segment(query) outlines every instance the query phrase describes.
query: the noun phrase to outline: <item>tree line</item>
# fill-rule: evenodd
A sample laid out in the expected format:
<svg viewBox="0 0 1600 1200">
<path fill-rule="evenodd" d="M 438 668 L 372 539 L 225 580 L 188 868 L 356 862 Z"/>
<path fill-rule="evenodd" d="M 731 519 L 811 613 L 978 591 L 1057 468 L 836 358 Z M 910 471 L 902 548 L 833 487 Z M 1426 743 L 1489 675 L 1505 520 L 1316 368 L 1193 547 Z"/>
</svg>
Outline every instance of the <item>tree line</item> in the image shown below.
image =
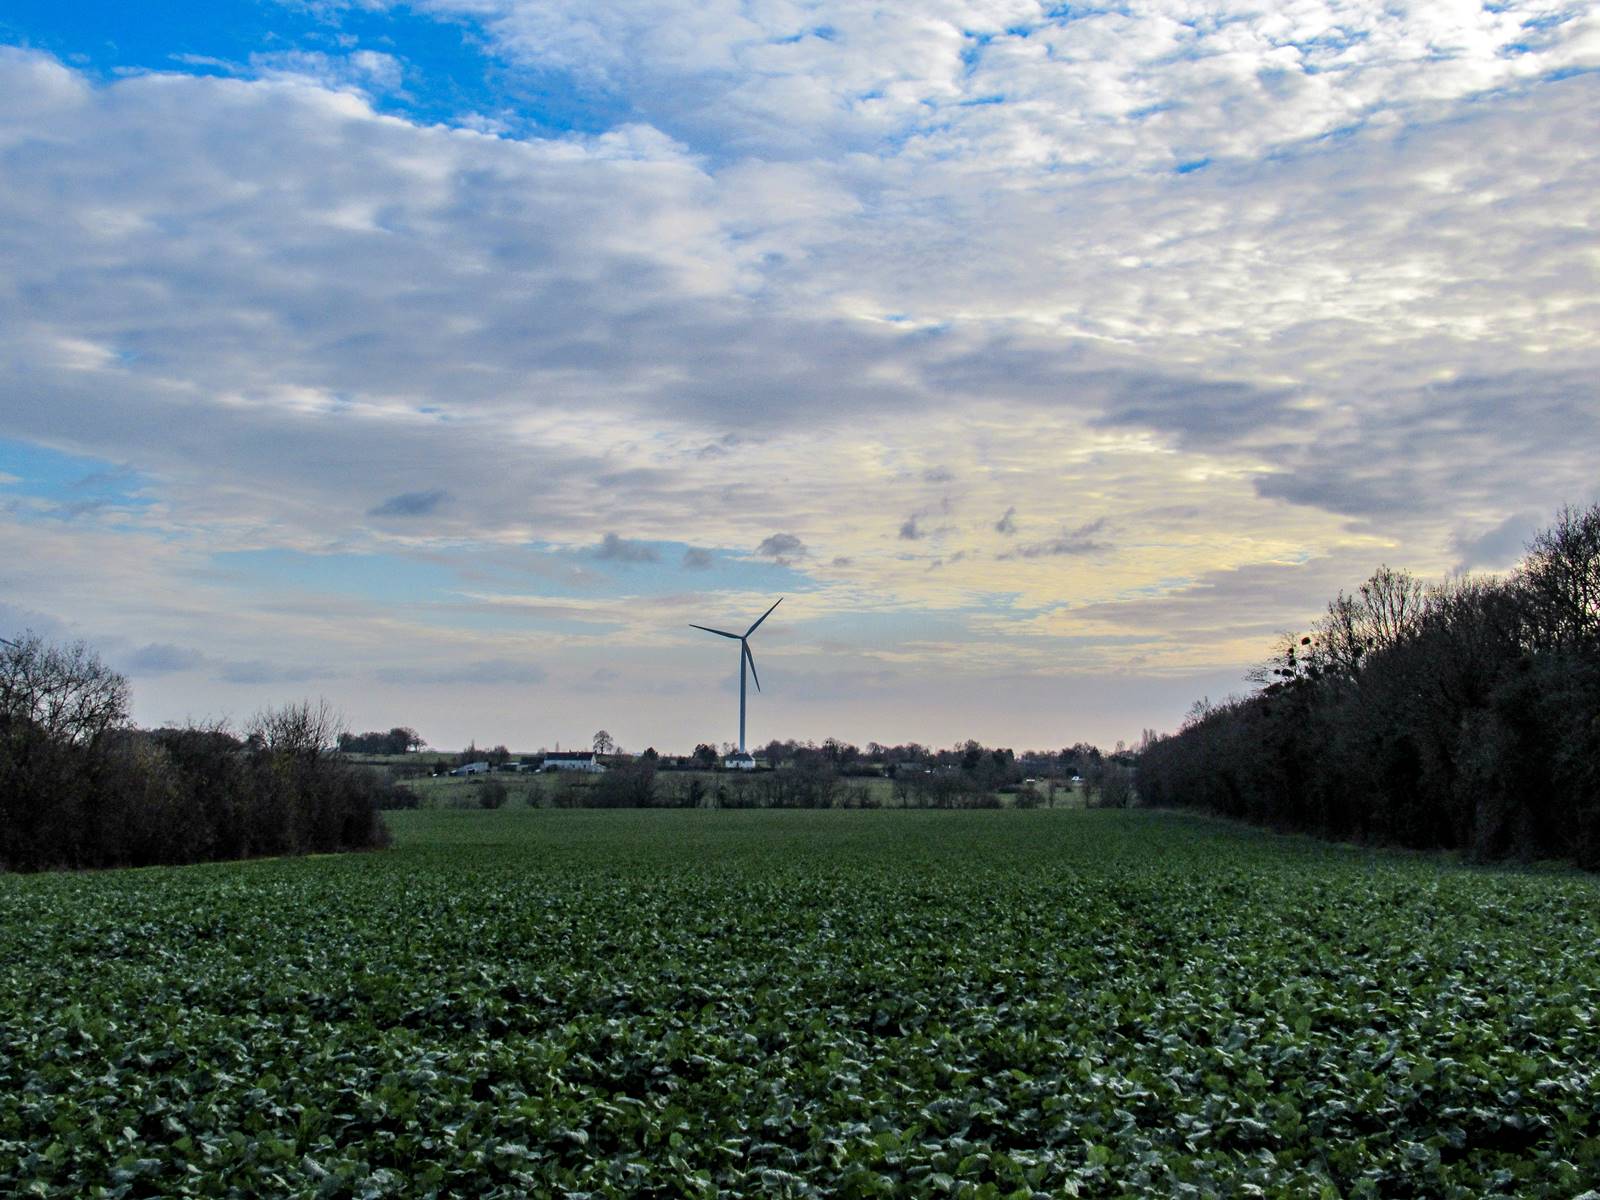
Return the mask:
<svg viewBox="0 0 1600 1200">
<path fill-rule="evenodd" d="M 401 755 L 421 749 L 427 744 L 425 739 L 413 729 L 408 727 L 395 727 L 387 731 L 371 731 L 359 733 L 341 732 L 336 739 L 339 752 L 348 754 Z"/>
<path fill-rule="evenodd" d="M 1287 638 L 1255 674 L 1256 692 L 1215 705 L 1201 702 L 1175 735 L 1147 740 L 1137 760 L 1137 787 L 1145 803 L 1205 809 L 1250 821 L 1337 838 L 1460 851 L 1476 859 L 1561 859 L 1600 868 L 1600 504 L 1583 510 L 1567 508 L 1528 544 L 1524 560 L 1508 576 L 1460 577 L 1432 584 L 1383 566 L 1352 594 L 1341 593 L 1308 632 Z"/>
<path fill-rule="evenodd" d="M 339 724 L 326 705 L 306 702 L 257 713 L 239 737 L 221 723 L 149 730 L 134 729 L 128 722 L 129 688 L 126 678 L 108 668 L 86 644 L 54 645 L 31 633 L 0 645 L 0 869 L 19 870 L 155 865 L 369 848 L 386 844 L 387 833 L 377 810 L 403 801 L 378 773 L 342 762 L 334 754 Z"/>
<path fill-rule="evenodd" d="M 888 805 L 904 808 L 980 808 L 1052 806 L 1080 797 L 1093 806 L 1125 807 L 1132 800 L 1132 753 L 1120 749 L 1107 754 L 1083 742 L 1062 752 L 1028 752 L 1020 756 L 1008 748 L 988 748 L 971 739 L 948 749 L 886 748 L 872 742 L 867 753 L 835 738 L 820 744 L 776 739 L 757 751 L 770 769 L 717 771 L 709 780 L 704 772 L 683 770 L 685 763 L 710 770 L 717 762 L 716 749 L 706 742 L 694 754 L 670 766 L 653 748 L 636 756 L 614 755 L 603 774 L 583 779 L 559 775 L 545 794 L 554 807 L 872 808 Z M 505 792 L 487 793 L 488 783 L 476 788 L 485 807 L 497 807 Z"/>
<path fill-rule="evenodd" d="M 870 740 L 864 748 L 838 738 L 829 738 L 820 743 L 775 739 L 756 749 L 755 755 L 774 765 L 818 756 L 845 774 L 885 774 L 894 776 L 899 769 L 958 768 L 971 772 L 976 769 L 980 758 L 988 757 L 1008 775 L 1085 775 L 1093 767 L 1111 758 L 1132 759 L 1121 743 L 1110 753 L 1084 741 L 1059 750 L 1026 750 L 1019 753 L 1007 747 L 987 747 L 972 738 L 943 749 L 912 742 L 889 745 Z M 716 756 L 715 748 L 704 746 L 695 751 L 707 750 L 708 761 Z"/>
</svg>

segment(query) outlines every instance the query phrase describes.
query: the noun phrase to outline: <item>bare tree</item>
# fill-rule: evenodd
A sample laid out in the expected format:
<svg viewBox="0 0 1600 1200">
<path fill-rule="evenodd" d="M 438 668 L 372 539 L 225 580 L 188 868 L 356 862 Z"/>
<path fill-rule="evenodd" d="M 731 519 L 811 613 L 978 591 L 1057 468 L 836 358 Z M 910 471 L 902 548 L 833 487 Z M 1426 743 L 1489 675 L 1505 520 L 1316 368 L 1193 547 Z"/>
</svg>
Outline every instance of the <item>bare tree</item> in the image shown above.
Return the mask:
<svg viewBox="0 0 1600 1200">
<path fill-rule="evenodd" d="M 595 754 L 605 754 L 610 752 L 614 746 L 614 742 L 610 734 L 603 729 L 596 732 L 593 738 L 593 746 Z"/>
<path fill-rule="evenodd" d="M 1359 588 L 1369 640 L 1369 650 L 1384 649 L 1397 644 L 1415 632 L 1424 615 L 1428 591 L 1423 582 L 1408 573 L 1383 565 Z"/>
<path fill-rule="evenodd" d="M 1107 761 L 1104 766 L 1100 783 L 1100 793 L 1099 806 L 1109 808 L 1125 808 L 1131 805 L 1134 798 L 1133 773 L 1126 765 L 1117 761 Z"/>
<path fill-rule="evenodd" d="M 1517 576 L 1531 612 L 1534 639 L 1537 644 L 1592 647 L 1600 642 L 1600 503 L 1581 511 L 1565 506 L 1557 515 L 1556 525 L 1539 533 L 1528 546 L 1528 554 Z"/>
<path fill-rule="evenodd" d="M 1264 673 L 1249 676 L 1258 683 L 1271 683 L 1281 679 L 1330 676 L 1336 680 L 1352 680 L 1359 674 L 1363 660 L 1414 637 L 1427 617 L 1432 595 L 1428 586 L 1410 574 L 1383 565 L 1358 588 L 1356 596 L 1340 592 L 1313 629 L 1311 637 L 1285 640 Z"/>
<path fill-rule="evenodd" d="M 343 728 L 343 720 L 324 698 L 314 704 L 309 700 L 273 708 L 264 709 L 255 714 L 246 725 L 247 740 L 252 746 L 305 759 L 315 759 L 336 747 Z"/>
<path fill-rule="evenodd" d="M 96 653 L 81 641 L 59 646 L 48 643 L 30 630 L 17 641 L 0 643 L 0 713 L 9 721 L 20 721 L 37 729 L 51 739 L 79 745 L 91 743 L 127 720 L 130 690 L 127 679 L 104 664 Z"/>
</svg>

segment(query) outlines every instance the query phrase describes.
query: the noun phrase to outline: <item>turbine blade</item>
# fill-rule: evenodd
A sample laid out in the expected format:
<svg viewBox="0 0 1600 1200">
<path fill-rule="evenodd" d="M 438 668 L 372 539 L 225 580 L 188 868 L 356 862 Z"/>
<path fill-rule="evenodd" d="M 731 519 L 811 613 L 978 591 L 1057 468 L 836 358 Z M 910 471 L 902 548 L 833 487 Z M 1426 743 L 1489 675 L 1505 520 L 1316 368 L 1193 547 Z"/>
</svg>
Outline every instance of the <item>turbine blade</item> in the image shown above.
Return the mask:
<svg viewBox="0 0 1600 1200">
<path fill-rule="evenodd" d="M 752 677 L 759 693 L 761 689 L 752 654 L 747 642 L 743 642 L 743 651 L 746 659 L 749 665 Z"/>
<path fill-rule="evenodd" d="M 724 631 L 718 630 L 698 624 L 690 623 L 692 627 L 716 634 L 736 640 L 742 640 L 739 635 Z"/>
<path fill-rule="evenodd" d="M 784 597 L 780 597 L 766 612 L 751 625 L 744 636 L 749 637 L 756 629 L 771 613 L 781 602 Z"/>
</svg>

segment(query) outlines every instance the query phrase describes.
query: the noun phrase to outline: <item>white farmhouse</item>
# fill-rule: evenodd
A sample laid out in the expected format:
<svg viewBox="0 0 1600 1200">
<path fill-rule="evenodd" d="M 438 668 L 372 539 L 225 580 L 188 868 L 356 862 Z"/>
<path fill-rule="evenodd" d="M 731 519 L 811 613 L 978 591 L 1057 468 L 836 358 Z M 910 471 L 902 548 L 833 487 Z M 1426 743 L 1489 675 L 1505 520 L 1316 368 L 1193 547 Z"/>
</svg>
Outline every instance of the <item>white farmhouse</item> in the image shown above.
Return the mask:
<svg viewBox="0 0 1600 1200">
<path fill-rule="evenodd" d="M 726 757 L 723 761 L 724 768 L 730 770 L 754 770 L 756 766 L 756 761 L 753 756 L 747 753 L 737 753 Z"/>
<path fill-rule="evenodd" d="M 553 752 L 545 754 L 541 770 L 546 771 L 579 771 L 593 773 L 603 772 L 606 768 L 598 760 L 597 755 L 592 752 Z"/>
</svg>

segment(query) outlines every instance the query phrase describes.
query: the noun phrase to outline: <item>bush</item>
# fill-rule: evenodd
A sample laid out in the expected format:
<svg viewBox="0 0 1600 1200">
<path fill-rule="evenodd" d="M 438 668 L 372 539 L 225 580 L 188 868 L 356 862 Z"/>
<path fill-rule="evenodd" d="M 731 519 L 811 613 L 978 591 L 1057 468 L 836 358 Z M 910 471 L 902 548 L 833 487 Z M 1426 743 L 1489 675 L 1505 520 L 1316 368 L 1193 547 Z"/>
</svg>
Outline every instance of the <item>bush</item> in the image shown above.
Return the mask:
<svg viewBox="0 0 1600 1200">
<path fill-rule="evenodd" d="M 588 803 L 595 807 L 649 807 L 654 804 L 656 793 L 656 760 L 640 758 L 632 761 L 614 764 L 597 777 L 589 789 Z"/>
<path fill-rule="evenodd" d="M 552 806 L 558 808 L 575 808 L 584 806 L 588 790 L 576 777 L 576 773 L 567 771 L 557 771 L 553 773 L 553 784 L 549 790 Z"/>
<path fill-rule="evenodd" d="M 657 802 L 667 807 L 694 808 L 700 807 L 707 798 L 708 790 L 703 780 L 697 776 L 691 776 L 686 779 L 669 779 L 657 792 Z"/>
<path fill-rule="evenodd" d="M 479 787 L 477 797 L 479 807 L 486 810 L 500 809 L 505 804 L 507 797 L 507 786 L 499 779 L 490 778 L 483 781 Z"/>
</svg>

